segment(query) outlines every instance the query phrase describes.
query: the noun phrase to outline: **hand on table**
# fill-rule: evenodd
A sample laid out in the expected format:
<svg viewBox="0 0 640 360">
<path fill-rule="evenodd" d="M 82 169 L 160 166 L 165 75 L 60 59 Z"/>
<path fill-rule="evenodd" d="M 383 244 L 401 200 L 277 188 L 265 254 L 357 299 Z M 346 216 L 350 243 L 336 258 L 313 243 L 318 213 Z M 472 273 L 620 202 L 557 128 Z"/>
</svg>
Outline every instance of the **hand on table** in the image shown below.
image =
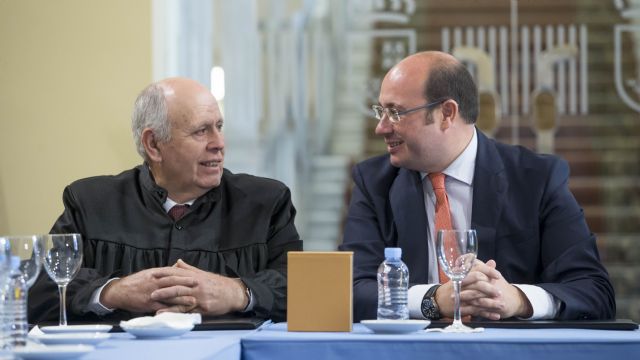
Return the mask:
<svg viewBox="0 0 640 360">
<path fill-rule="evenodd" d="M 246 295 L 244 284 L 238 279 L 234 279 L 198 269 L 180 260 L 171 268 L 172 271 L 165 270 L 164 276 L 157 281 L 160 287 L 151 293 L 151 299 L 168 305 L 157 310 L 158 313 L 170 311 L 175 312 L 196 312 L 209 315 L 220 315 L 236 311 L 242 311 L 247 305 L 249 301 Z M 193 299 L 193 303 L 188 302 Z"/>
<path fill-rule="evenodd" d="M 182 274 L 178 269 L 170 267 L 163 268 L 156 268 L 146 269 L 119 279 L 114 280 L 107 284 L 100 294 L 100 303 L 108 308 L 121 309 L 133 312 L 143 313 L 154 312 L 167 307 L 167 303 L 152 298 L 151 294 L 155 291 L 167 285 L 167 280 L 162 280 L 169 276 L 175 276 L 181 283 L 188 284 L 194 281 L 188 278 L 178 278 L 177 276 Z M 185 306 L 183 307 L 195 306 L 195 298 L 188 296 L 179 296 L 171 299 L 171 304 Z"/>
<path fill-rule="evenodd" d="M 472 269 L 462 282 L 460 298 L 461 304 L 461 312 L 463 316 L 468 315 L 477 316 L 492 320 L 497 320 L 515 316 L 524 317 L 530 317 L 532 313 L 531 305 L 525 295 L 516 287 L 508 283 L 496 269 L 496 261 L 490 260 L 485 263 L 477 259 Z M 452 317 L 454 304 L 453 284 L 450 280 L 436 291 L 436 300 L 443 315 Z"/>
</svg>

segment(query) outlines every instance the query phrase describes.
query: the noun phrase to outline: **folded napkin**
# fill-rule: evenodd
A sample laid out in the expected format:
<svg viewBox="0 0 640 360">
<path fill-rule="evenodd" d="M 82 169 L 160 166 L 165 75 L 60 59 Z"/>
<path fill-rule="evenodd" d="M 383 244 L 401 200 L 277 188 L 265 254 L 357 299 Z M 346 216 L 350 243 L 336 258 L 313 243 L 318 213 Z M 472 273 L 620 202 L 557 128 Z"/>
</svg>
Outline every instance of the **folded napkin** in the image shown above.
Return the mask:
<svg viewBox="0 0 640 360">
<path fill-rule="evenodd" d="M 44 332 L 40 329 L 38 325 L 35 325 L 28 333 L 29 336 L 37 336 L 44 335 Z"/>
<path fill-rule="evenodd" d="M 127 328 L 171 328 L 176 329 L 185 328 L 189 328 L 201 323 L 201 315 L 196 313 L 179 313 L 166 312 L 153 316 L 147 316 L 134 318 L 127 321 L 120 321 L 120 327 L 124 329 Z"/>
</svg>

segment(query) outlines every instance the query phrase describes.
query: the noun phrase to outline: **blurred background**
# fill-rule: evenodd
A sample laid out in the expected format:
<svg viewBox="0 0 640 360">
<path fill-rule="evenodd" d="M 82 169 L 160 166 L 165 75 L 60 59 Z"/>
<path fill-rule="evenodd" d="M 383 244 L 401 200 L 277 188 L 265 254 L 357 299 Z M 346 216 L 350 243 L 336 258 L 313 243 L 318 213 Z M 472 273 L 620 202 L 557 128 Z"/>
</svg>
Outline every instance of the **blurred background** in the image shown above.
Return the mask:
<svg viewBox="0 0 640 360">
<path fill-rule="evenodd" d="M 349 170 L 356 161 L 385 152 L 384 143 L 373 135 L 375 123 L 368 107 L 376 102 L 381 79 L 390 67 L 408 54 L 424 50 L 444 50 L 463 60 L 477 81 L 481 95 L 478 128 L 502 142 L 522 145 L 537 151 L 561 155 L 571 164 L 570 187 L 583 208 L 591 230 L 597 234 L 600 252 L 616 288 L 619 318 L 640 319 L 640 189 L 640 0 L 421 0 L 153 0 L 137 1 L 115 0 L 0 0 L 0 234 L 46 233 L 62 210 L 62 188 L 74 180 L 89 176 L 118 173 L 141 163 L 131 140 L 130 113 L 135 96 L 150 82 L 169 76 L 189 76 L 209 86 L 224 108 L 227 151 L 225 166 L 234 172 L 245 172 L 276 178 L 290 186 L 299 213 L 296 223 L 308 250 L 333 250 L 339 243 L 351 186 Z"/>
</svg>

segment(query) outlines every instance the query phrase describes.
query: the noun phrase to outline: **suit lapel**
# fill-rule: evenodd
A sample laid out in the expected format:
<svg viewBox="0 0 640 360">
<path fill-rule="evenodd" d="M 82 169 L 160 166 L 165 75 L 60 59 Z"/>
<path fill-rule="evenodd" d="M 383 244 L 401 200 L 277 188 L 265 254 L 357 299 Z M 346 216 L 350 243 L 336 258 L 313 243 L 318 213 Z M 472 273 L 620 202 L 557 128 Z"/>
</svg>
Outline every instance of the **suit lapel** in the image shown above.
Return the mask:
<svg viewBox="0 0 640 360">
<path fill-rule="evenodd" d="M 478 237 L 478 259 L 485 261 L 495 258 L 495 242 L 496 230 L 506 199 L 508 184 L 504 170 L 503 163 L 494 143 L 477 129 L 478 141 L 478 148 L 474 175 L 472 215 L 471 227 L 476 229 Z"/>
<path fill-rule="evenodd" d="M 390 202 L 397 233 L 398 247 L 403 248 L 402 258 L 410 269 L 410 283 L 426 283 L 428 270 L 427 243 L 427 222 L 422 185 L 419 173 L 404 169 L 399 169 L 398 175 L 390 188 Z"/>
</svg>

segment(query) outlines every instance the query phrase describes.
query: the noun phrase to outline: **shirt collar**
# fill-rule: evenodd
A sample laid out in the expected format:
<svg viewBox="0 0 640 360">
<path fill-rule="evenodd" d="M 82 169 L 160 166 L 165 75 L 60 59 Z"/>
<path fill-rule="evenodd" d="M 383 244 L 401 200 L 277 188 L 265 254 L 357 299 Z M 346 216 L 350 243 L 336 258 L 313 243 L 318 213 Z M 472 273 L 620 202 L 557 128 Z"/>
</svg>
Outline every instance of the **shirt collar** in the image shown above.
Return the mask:
<svg viewBox="0 0 640 360">
<path fill-rule="evenodd" d="M 176 204 L 174 201 L 168 198 L 166 190 L 156 184 L 148 165 L 145 161 L 143 164 L 136 167 L 140 172 L 139 177 L 142 187 L 161 203 L 163 207 L 169 206 L 168 200 L 172 201 L 171 206 Z M 228 170 L 224 169 L 224 170 L 220 185 L 212 189 L 197 199 L 194 199 L 184 204 L 192 205 L 198 199 L 198 203 L 207 202 L 215 202 L 221 199 L 221 188 L 224 184 L 228 175 Z M 171 207 L 170 207 L 165 210 L 168 211 Z"/>
<path fill-rule="evenodd" d="M 463 152 L 446 168 L 442 172 L 449 177 L 453 178 L 470 186 L 472 185 L 475 168 L 475 162 L 477 154 L 477 145 L 478 143 L 475 125 L 474 125 L 472 138 L 471 140 Z M 427 173 L 421 172 L 421 177 L 423 180 Z"/>
<path fill-rule="evenodd" d="M 195 199 L 179 204 L 174 201 L 168 197 L 166 197 L 166 199 L 164 203 L 163 202 L 163 207 L 167 213 L 173 206 L 178 205 L 187 205 L 192 206 L 195 201 Z"/>
</svg>

